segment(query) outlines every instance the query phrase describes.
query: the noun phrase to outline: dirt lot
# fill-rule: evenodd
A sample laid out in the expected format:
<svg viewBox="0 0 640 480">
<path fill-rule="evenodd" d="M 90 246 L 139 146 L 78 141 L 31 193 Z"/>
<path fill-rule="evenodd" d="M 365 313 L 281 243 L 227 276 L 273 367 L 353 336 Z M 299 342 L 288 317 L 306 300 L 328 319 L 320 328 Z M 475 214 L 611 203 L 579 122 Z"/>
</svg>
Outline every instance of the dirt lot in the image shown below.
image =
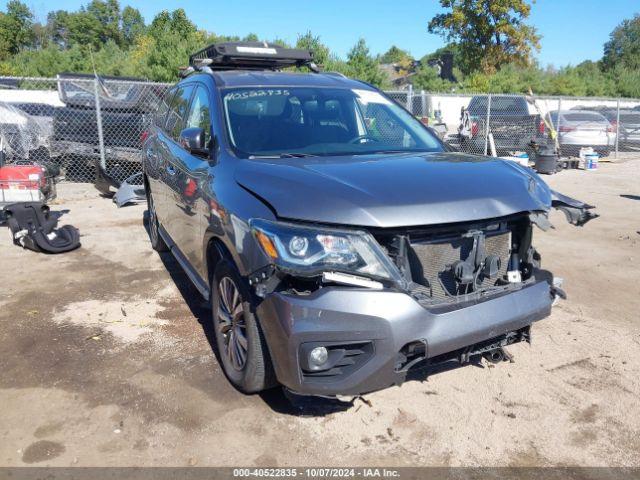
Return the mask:
<svg viewBox="0 0 640 480">
<path fill-rule="evenodd" d="M 207 310 L 170 255 L 161 257 L 151 250 L 143 224 L 144 205 L 118 209 L 87 185 L 61 184 L 57 209 L 68 209 L 62 220 L 81 228 L 83 248 L 70 254 L 43 256 L 13 246 L 5 227 L 0 231 L 0 465 L 192 465 L 259 466 L 348 465 L 640 465 L 640 194 L 640 159 L 611 164 L 603 164 L 597 172 L 568 171 L 545 179 L 558 190 L 597 205 L 601 217 L 583 228 L 570 227 L 559 212 L 551 215 L 557 230 L 535 234 L 544 265 L 563 278 L 570 299 L 557 305 L 551 317 L 535 325 L 532 346 L 522 344 L 510 347 L 516 363 L 463 367 L 369 395 L 348 408 L 320 401 L 295 409 L 278 390 L 263 395 L 243 396 L 228 385 L 212 352 Z"/>
</svg>

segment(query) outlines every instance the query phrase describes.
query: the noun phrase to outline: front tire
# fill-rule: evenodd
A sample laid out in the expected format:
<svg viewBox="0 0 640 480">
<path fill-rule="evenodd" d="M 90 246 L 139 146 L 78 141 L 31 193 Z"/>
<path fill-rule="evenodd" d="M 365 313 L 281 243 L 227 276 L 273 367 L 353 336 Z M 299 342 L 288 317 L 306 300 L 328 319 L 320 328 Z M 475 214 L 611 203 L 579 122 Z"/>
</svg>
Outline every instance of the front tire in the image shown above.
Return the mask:
<svg viewBox="0 0 640 480">
<path fill-rule="evenodd" d="M 250 292 L 244 281 L 233 264 L 224 258 L 216 266 L 211 283 L 212 320 L 220 362 L 229 381 L 239 390 L 245 393 L 255 393 L 272 387 L 275 383 L 270 359 L 264 338 L 252 309 Z"/>
</svg>

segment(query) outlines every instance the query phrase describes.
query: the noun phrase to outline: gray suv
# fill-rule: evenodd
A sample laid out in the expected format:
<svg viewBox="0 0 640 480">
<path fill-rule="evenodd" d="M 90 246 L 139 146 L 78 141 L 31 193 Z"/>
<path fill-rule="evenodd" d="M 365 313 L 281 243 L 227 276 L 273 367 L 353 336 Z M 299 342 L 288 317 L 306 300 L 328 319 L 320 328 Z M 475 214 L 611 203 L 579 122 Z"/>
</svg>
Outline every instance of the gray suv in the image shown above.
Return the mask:
<svg viewBox="0 0 640 480">
<path fill-rule="evenodd" d="M 547 214 L 552 207 L 562 208 L 571 222 L 580 226 L 593 217 L 589 206 L 551 191 L 534 172 L 504 160 L 447 151 L 441 140 L 403 108 L 371 85 L 331 73 L 319 73 L 308 52 L 257 43 L 230 43 L 211 46 L 193 55 L 183 80 L 167 91 L 142 149 L 152 248 L 161 251 L 170 250 L 204 298 L 210 301 L 218 354 L 227 377 L 241 392 L 256 392 L 278 384 L 300 394 L 335 396 L 360 394 L 402 383 L 411 371 L 453 359 L 463 363 L 485 356 L 496 362 L 504 358 L 503 346 L 531 339 L 531 324 L 549 315 L 554 297 L 562 293 L 550 273 L 540 268 L 540 257 L 532 245 L 532 227 L 548 228 Z"/>
</svg>

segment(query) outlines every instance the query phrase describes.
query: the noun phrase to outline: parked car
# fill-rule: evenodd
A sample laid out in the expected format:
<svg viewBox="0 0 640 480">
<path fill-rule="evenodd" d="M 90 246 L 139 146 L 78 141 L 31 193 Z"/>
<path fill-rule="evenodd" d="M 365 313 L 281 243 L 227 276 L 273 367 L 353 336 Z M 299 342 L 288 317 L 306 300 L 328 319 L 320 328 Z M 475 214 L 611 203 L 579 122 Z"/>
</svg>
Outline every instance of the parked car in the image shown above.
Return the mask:
<svg viewBox="0 0 640 480">
<path fill-rule="evenodd" d="M 548 228 L 547 214 L 552 207 L 562 209 L 573 224 L 581 225 L 593 217 L 589 206 L 554 192 L 532 171 L 508 161 L 448 151 L 440 140 L 400 105 L 369 84 L 330 73 L 297 73 L 278 69 L 295 66 L 316 69 L 309 52 L 256 43 L 230 43 L 211 46 L 192 55 L 186 77 L 167 91 L 143 146 L 143 173 L 147 194 L 151 245 L 158 251 L 170 250 L 200 293 L 212 306 L 211 322 L 222 367 L 231 383 L 244 392 L 257 392 L 278 383 L 297 393 L 320 395 L 356 395 L 402 383 L 414 369 L 454 359 L 464 363 L 484 355 L 496 362 L 505 357 L 503 346 L 531 339 L 531 324 L 549 315 L 554 298 L 560 293 L 551 273 L 542 269 L 532 241 L 532 227 Z"/>
<path fill-rule="evenodd" d="M 42 123 L 13 104 L 0 101 L 0 150 L 5 160 L 10 163 L 29 160 L 40 161 L 47 161 L 49 157 L 49 137 Z"/>
<path fill-rule="evenodd" d="M 640 112 L 636 109 L 622 109 L 618 112 L 616 108 L 604 108 L 596 110 L 606 118 L 611 123 L 613 131 L 616 132 L 616 125 L 619 120 L 619 125 L 617 129 L 618 133 L 618 149 L 623 151 L 630 150 L 634 150 L 640 148 Z"/>
<path fill-rule="evenodd" d="M 577 156 L 582 147 L 591 147 L 602 156 L 608 156 L 613 148 L 615 148 L 616 138 L 615 128 L 601 113 L 585 110 L 568 110 L 564 111 L 550 111 L 550 119 L 557 130 L 560 148 L 563 155 Z"/>
<path fill-rule="evenodd" d="M 35 90 L 31 88 L 35 84 L 24 82 L 16 82 L 16 85 L 11 85 L 0 84 L 0 102 L 17 109 L 29 116 L 31 120 L 38 124 L 42 139 L 41 143 L 45 144 L 48 151 L 50 148 L 50 143 L 53 133 L 53 120 L 55 108 L 65 106 L 60 100 L 57 92 L 49 90 Z"/>
<path fill-rule="evenodd" d="M 157 106 L 157 101 L 162 92 L 158 86 L 150 86 L 141 79 L 134 78 L 101 76 L 99 80 L 99 89 L 101 120 L 106 161 L 106 169 L 100 168 L 100 154 L 95 94 L 94 75 L 73 73 L 63 73 L 58 75 L 58 89 L 61 101 L 66 105 L 55 110 L 53 122 L 53 149 L 57 155 L 67 156 L 72 163 L 81 163 L 84 168 L 75 168 L 80 171 L 90 171 L 87 165 L 96 168 L 96 187 L 104 193 L 109 193 L 109 186 L 118 187 L 123 180 L 140 170 L 141 138 L 148 122 L 147 117 Z"/>
<path fill-rule="evenodd" d="M 533 140 L 539 142 L 545 137 L 545 126 L 539 114 L 530 112 L 529 105 L 525 97 L 516 95 L 492 95 L 490 105 L 488 95 L 477 95 L 471 99 L 467 108 L 462 111 L 461 122 L 458 130 L 460 138 L 461 149 L 466 152 L 484 154 L 487 130 L 487 113 L 489 118 L 489 131 L 493 136 L 497 155 L 506 155 L 514 151 L 532 152 L 530 144 Z"/>
</svg>

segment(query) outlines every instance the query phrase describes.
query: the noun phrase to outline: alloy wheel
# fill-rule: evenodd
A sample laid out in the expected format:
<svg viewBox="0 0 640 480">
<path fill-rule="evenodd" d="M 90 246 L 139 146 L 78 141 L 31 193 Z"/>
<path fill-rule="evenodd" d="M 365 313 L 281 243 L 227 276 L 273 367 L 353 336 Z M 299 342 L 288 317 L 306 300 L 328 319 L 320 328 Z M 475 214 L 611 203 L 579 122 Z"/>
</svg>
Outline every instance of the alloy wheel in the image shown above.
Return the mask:
<svg viewBox="0 0 640 480">
<path fill-rule="evenodd" d="M 153 243 L 157 243 L 159 234 L 158 231 L 158 226 L 156 213 L 152 195 L 149 192 L 148 200 L 149 222 L 150 235 Z"/>
<path fill-rule="evenodd" d="M 228 277 L 223 277 L 218 284 L 219 300 L 219 305 L 217 315 L 218 324 L 217 326 L 219 333 L 223 335 L 224 354 L 232 368 L 238 371 L 242 371 L 246 365 L 248 348 L 247 332 L 241 295 L 237 287 L 232 279 Z"/>
</svg>

